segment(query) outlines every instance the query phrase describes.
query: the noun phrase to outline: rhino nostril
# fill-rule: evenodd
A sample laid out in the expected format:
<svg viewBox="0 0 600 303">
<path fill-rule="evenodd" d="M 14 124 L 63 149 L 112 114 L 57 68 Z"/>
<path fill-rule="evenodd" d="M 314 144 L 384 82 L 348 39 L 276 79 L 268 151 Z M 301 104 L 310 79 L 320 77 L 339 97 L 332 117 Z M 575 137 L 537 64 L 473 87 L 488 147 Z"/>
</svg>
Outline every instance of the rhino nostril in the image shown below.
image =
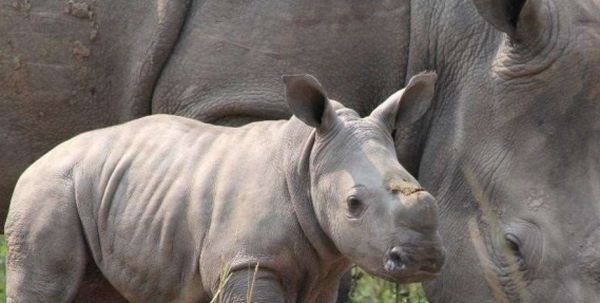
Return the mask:
<svg viewBox="0 0 600 303">
<path fill-rule="evenodd" d="M 406 255 L 400 247 L 393 247 L 387 254 L 384 264 L 385 269 L 389 272 L 397 272 L 405 270 L 407 268 L 409 260 L 408 260 Z"/>
<path fill-rule="evenodd" d="M 389 254 L 390 258 L 391 259 L 395 261 L 401 261 L 402 249 L 398 247 L 395 247 L 391 249 Z"/>
<path fill-rule="evenodd" d="M 401 247 L 396 246 L 391 249 L 389 253 L 389 257 L 392 261 L 401 263 L 408 264 L 410 261 L 407 255 Z"/>
</svg>

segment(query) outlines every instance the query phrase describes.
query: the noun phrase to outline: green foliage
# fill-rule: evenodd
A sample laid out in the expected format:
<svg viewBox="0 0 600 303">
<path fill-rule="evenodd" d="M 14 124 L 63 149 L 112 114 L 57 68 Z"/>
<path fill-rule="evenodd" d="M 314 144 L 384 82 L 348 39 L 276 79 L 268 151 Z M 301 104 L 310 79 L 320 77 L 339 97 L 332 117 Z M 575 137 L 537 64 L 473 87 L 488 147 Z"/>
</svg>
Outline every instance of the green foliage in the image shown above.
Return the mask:
<svg viewBox="0 0 600 303">
<path fill-rule="evenodd" d="M 353 268 L 353 277 L 354 283 L 351 295 L 351 303 L 428 303 L 423 290 L 420 284 L 398 285 L 372 276 L 357 268 Z"/>
</svg>

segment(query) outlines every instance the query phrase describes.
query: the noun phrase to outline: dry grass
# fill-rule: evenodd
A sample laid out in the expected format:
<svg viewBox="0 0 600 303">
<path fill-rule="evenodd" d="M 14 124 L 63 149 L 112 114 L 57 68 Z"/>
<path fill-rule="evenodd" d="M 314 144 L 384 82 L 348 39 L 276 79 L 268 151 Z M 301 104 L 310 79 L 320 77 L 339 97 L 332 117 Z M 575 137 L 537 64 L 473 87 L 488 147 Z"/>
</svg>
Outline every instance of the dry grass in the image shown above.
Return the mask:
<svg viewBox="0 0 600 303">
<path fill-rule="evenodd" d="M 219 285 L 210 303 L 224 303 L 224 294 L 225 288 L 227 284 L 231 277 L 231 269 L 229 265 L 224 267 L 219 280 Z M 254 269 L 253 273 L 252 278 L 248 280 L 248 284 L 246 296 L 246 303 L 252 303 L 254 292 L 254 288 L 256 280 L 257 275 L 259 270 L 259 263 L 257 263 Z"/>
</svg>

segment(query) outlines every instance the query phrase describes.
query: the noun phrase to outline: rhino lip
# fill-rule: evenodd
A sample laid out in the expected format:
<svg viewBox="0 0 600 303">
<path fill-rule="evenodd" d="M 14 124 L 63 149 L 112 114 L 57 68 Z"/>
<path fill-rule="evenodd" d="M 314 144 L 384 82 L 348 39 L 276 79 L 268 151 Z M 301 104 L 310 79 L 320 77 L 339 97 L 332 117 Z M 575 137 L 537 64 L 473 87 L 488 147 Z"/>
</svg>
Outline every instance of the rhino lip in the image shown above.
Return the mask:
<svg viewBox="0 0 600 303">
<path fill-rule="evenodd" d="M 422 268 L 414 271 L 406 266 L 404 263 L 389 259 L 384 262 L 384 268 L 386 272 L 384 275 L 385 279 L 397 283 L 413 283 L 426 281 L 436 279 L 439 275 L 439 271 L 431 271 L 427 268 Z"/>
<path fill-rule="evenodd" d="M 399 248 L 394 248 L 387 253 L 383 263 L 385 271 L 392 276 L 394 276 L 398 279 L 407 279 L 411 281 L 428 280 L 437 277 L 439 274 L 441 266 L 437 258 L 432 258 L 418 261 L 412 256 L 405 253 L 405 251 Z"/>
<path fill-rule="evenodd" d="M 392 274 L 396 274 L 408 271 L 407 265 L 400 261 L 391 259 L 387 259 L 384 264 L 384 268 L 387 272 Z M 416 270 L 412 274 L 418 275 L 437 276 L 440 272 L 438 268 L 432 267 L 424 266 Z"/>
</svg>

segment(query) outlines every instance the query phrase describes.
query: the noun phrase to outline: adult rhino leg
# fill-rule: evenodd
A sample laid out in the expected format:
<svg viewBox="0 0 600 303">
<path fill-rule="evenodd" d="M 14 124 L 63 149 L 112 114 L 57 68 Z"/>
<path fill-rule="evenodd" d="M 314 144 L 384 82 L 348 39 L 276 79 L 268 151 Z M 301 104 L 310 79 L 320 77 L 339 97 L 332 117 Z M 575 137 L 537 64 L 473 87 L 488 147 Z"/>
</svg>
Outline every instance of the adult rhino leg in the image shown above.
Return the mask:
<svg viewBox="0 0 600 303">
<path fill-rule="evenodd" d="M 76 294 L 84 274 L 87 260 L 86 246 L 74 199 L 71 182 L 60 177 L 52 178 L 39 178 L 37 174 L 30 174 L 22 177 L 17 186 L 7 220 L 6 229 L 8 248 L 7 277 L 7 302 L 71 302 Z"/>
<path fill-rule="evenodd" d="M 260 270 L 255 273 L 254 270 L 240 270 L 232 273 L 225 286 L 223 294 L 224 302 L 233 303 L 251 302 L 256 303 L 269 303 L 286 302 L 283 290 L 278 278 L 272 273 L 268 271 Z"/>
</svg>

